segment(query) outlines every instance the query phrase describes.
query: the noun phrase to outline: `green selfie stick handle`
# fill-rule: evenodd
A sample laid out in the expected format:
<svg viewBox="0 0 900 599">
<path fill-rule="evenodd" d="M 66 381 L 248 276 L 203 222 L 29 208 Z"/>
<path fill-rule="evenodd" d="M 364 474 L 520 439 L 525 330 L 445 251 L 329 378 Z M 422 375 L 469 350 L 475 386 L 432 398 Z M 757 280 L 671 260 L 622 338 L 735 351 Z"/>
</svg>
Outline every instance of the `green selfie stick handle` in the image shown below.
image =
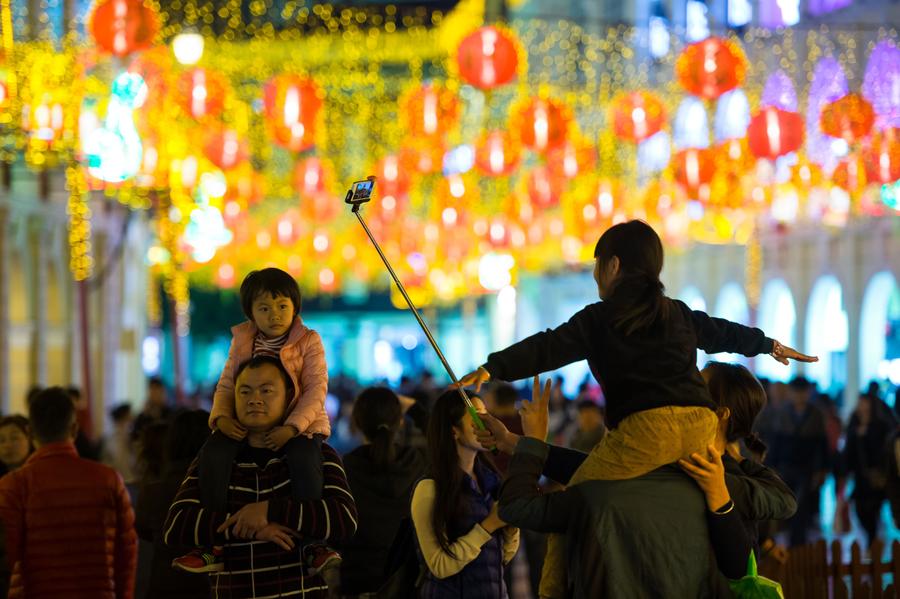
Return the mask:
<svg viewBox="0 0 900 599">
<path fill-rule="evenodd" d="M 352 210 L 372 243 L 417 321 L 440 360 L 444 368 L 459 392 L 476 427 L 480 430 L 486 430 L 485 424 L 480 417 L 470 399 L 457 378 L 433 336 L 429 328 L 409 296 L 400 280 L 361 215 L 361 204 L 355 204 Z M 497 447 L 491 449 L 492 453 L 497 453 Z M 374 176 L 368 178 L 374 181 Z"/>
</svg>

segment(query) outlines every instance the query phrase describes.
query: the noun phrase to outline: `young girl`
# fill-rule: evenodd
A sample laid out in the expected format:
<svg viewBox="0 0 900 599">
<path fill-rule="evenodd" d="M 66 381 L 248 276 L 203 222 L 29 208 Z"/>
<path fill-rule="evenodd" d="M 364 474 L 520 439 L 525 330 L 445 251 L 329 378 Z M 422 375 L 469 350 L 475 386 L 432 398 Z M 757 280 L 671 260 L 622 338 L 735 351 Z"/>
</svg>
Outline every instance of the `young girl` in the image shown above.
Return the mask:
<svg viewBox="0 0 900 599">
<path fill-rule="evenodd" d="M 500 485 L 500 476 L 487 458 L 474 433 L 472 421 L 461 398 L 456 391 L 447 391 L 437 399 L 428 426 L 428 450 L 431 476 L 420 480 L 413 493 L 411 511 L 419 547 L 427 569 L 421 596 L 430 599 L 466 597 L 470 599 L 506 599 L 508 595 L 503 576 L 503 569 L 517 552 L 519 539 L 518 530 L 507 526 L 498 516 L 497 496 Z M 482 400 L 472 397 L 477 409 L 484 411 Z"/>
<path fill-rule="evenodd" d="M 586 359 L 606 398 L 608 433 L 571 480 L 571 485 L 587 479 L 613 480 L 634 478 L 706 449 L 715 436 L 717 422 L 714 404 L 696 366 L 697 348 L 710 353 L 729 352 L 752 356 L 768 353 L 785 365 L 791 359 L 809 362 L 816 360 L 766 337 L 763 332 L 689 309 L 683 302 L 666 297 L 659 277 L 663 266 L 662 242 L 650 226 L 639 220 L 611 226 L 600 238 L 595 248 L 594 276 L 602 302 L 590 304 L 558 328 L 539 333 L 490 356 L 485 364 L 462 379 L 461 384 L 479 387 L 489 379 L 518 380 Z M 556 536 L 550 538 L 546 568 L 562 569 L 561 540 Z M 557 597 L 561 589 L 546 594 L 543 581 L 541 595 Z"/>
<path fill-rule="evenodd" d="M 247 274 L 240 287 L 241 307 L 249 320 L 232 328 L 232 340 L 228 358 L 216 388 L 209 423 L 214 432 L 199 455 L 199 481 L 203 505 L 216 511 L 226 511 L 227 488 L 232 464 L 248 431 L 235 419 L 234 376 L 238 366 L 255 356 L 269 355 L 280 359 L 294 383 L 295 394 L 287 410 L 283 425 L 272 430 L 267 436 L 267 447 L 276 451 L 284 447 L 290 469 L 293 496 L 299 500 L 320 498 L 323 481 L 322 472 L 321 443 L 330 433 L 330 424 L 325 408 L 328 378 L 323 346 L 319 334 L 305 326 L 300 318 L 301 296 L 297 283 L 288 273 L 276 268 L 268 268 Z M 173 561 L 173 567 L 192 572 L 220 571 L 219 553 L 214 547 L 212 552 L 200 549 Z M 305 549 L 308 564 L 317 571 L 340 560 L 336 553 L 320 545 L 312 544 Z"/>
</svg>

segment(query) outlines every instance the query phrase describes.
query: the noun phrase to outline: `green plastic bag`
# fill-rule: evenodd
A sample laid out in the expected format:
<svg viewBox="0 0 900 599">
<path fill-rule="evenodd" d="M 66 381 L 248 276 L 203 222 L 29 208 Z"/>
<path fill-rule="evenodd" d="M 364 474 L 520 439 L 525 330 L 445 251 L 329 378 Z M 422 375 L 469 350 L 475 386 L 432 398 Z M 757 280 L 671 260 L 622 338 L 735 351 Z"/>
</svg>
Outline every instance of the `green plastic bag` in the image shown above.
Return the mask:
<svg viewBox="0 0 900 599">
<path fill-rule="evenodd" d="M 784 595 L 780 584 L 764 577 L 759 576 L 757 572 L 757 563 L 753 552 L 751 550 L 748 562 L 747 575 L 739 580 L 730 581 L 730 587 L 736 599 L 784 599 Z"/>
</svg>

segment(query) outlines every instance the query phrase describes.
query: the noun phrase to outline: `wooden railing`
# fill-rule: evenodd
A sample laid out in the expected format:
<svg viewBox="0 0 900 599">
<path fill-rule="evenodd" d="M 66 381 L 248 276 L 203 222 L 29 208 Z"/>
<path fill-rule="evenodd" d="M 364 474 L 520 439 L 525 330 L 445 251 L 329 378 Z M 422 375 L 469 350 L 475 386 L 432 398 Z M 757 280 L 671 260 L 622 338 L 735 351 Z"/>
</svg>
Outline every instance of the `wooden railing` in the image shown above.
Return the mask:
<svg viewBox="0 0 900 599">
<path fill-rule="evenodd" d="M 863 560 L 863 551 L 857 542 L 852 543 L 849 563 L 844 562 L 842 545 L 838 540 L 830 544 L 830 560 L 828 548 L 824 540 L 814 544 L 792 549 L 785 565 L 778 567 L 761 568 L 761 573 L 781 581 L 786 599 L 900 599 L 900 554 L 900 542 L 895 541 L 891 547 L 891 560 L 884 560 L 884 544 L 877 540 L 870 549 L 871 559 Z"/>
</svg>

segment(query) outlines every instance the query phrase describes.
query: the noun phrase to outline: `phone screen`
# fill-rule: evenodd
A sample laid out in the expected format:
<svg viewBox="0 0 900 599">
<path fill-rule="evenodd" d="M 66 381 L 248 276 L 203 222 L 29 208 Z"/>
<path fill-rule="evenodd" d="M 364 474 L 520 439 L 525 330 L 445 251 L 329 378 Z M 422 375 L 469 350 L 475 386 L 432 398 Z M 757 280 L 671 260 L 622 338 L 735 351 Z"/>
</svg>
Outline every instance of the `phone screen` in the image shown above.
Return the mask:
<svg viewBox="0 0 900 599">
<path fill-rule="evenodd" d="M 373 190 L 374 182 L 369 180 L 361 181 L 353 183 L 353 201 L 357 201 L 369 199 Z"/>
</svg>

